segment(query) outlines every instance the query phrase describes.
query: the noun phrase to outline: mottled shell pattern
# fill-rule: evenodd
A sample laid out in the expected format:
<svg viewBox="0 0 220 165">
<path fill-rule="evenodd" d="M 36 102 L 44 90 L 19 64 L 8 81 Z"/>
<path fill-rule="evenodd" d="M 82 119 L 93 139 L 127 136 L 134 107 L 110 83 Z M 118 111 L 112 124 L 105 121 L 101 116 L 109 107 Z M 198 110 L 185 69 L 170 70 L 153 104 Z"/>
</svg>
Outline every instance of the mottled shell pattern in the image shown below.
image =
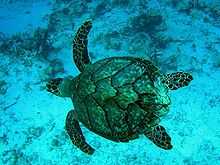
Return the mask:
<svg viewBox="0 0 220 165">
<path fill-rule="evenodd" d="M 167 94 L 168 90 L 164 84 L 162 84 L 160 80 L 161 74 L 158 69 L 149 61 L 141 58 L 125 57 L 111 57 L 97 62 L 93 64 L 88 65 L 86 69 L 76 78 L 73 91 L 73 102 L 78 115 L 78 119 L 91 130 L 105 137 L 116 141 L 121 140 L 119 141 L 127 140 L 131 138 L 137 138 L 139 134 L 144 132 L 157 124 L 160 120 L 159 118 L 168 113 L 168 107 L 170 103 L 170 99 Z"/>
</svg>

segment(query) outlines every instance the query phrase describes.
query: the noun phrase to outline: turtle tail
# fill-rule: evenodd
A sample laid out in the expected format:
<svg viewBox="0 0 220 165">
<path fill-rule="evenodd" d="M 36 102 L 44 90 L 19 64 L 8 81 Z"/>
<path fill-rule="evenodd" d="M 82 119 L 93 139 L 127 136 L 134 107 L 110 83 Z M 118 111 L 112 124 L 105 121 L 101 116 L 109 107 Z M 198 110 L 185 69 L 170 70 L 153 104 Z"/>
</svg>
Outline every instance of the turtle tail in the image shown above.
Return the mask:
<svg viewBox="0 0 220 165">
<path fill-rule="evenodd" d="M 182 72 L 175 72 L 177 73 L 173 73 L 165 75 L 162 79 L 162 83 L 166 84 L 167 87 L 171 90 L 175 90 L 182 87 L 188 86 L 189 84 L 193 79 L 192 75 L 190 73 Z"/>
</svg>

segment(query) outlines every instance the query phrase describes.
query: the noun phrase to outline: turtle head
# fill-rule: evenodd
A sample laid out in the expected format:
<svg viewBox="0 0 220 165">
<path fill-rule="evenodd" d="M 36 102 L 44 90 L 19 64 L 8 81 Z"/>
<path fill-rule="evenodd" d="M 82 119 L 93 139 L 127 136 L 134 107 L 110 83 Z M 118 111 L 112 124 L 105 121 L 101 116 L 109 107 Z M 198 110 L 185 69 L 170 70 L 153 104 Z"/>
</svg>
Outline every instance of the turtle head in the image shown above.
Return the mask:
<svg viewBox="0 0 220 165">
<path fill-rule="evenodd" d="M 48 81 L 46 85 L 46 90 L 51 93 L 57 95 L 55 96 L 66 97 L 71 97 L 72 93 L 71 95 L 72 90 L 71 90 L 73 79 L 72 77 L 68 77 L 64 78 L 55 78 Z"/>
</svg>

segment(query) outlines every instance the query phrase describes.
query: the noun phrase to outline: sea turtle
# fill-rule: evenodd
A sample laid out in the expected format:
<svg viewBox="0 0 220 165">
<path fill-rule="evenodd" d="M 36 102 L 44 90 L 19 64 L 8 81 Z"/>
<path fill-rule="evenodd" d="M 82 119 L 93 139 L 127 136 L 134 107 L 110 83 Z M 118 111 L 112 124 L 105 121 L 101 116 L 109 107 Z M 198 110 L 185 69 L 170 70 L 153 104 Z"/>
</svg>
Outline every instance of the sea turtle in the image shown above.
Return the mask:
<svg viewBox="0 0 220 165">
<path fill-rule="evenodd" d="M 126 56 L 105 58 L 92 64 L 89 57 L 87 49 L 87 37 L 92 25 L 91 20 L 86 20 L 78 30 L 73 41 L 73 58 L 76 65 L 81 73 L 74 78 L 70 76 L 63 78 L 56 78 L 49 81 L 46 85 L 46 90 L 60 97 L 70 97 L 74 106 L 74 110 L 69 111 L 66 118 L 65 128 L 73 144 L 86 153 L 90 155 L 94 153 L 94 149 L 87 143 L 80 127 L 79 122 L 83 123 L 88 129 L 101 136 L 116 142 L 126 142 L 138 138 L 142 133 L 154 143 L 161 148 L 168 150 L 172 148 L 171 139 L 163 126 L 159 125 L 160 119 L 168 113 L 171 101 L 167 93 L 170 90 L 175 90 L 181 87 L 187 86 L 193 78 L 190 73 L 182 72 L 178 72 L 164 75 L 151 61 L 138 57 L 130 57 Z"/>
</svg>

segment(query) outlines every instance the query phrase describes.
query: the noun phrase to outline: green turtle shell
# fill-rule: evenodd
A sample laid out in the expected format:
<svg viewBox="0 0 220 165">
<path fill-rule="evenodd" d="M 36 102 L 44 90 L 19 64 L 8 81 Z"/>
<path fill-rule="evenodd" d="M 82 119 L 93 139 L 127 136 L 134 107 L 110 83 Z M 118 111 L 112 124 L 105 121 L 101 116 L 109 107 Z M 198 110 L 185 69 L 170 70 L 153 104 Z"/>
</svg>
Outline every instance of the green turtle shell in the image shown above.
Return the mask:
<svg viewBox="0 0 220 165">
<path fill-rule="evenodd" d="M 160 78 L 161 75 L 159 69 L 155 66 L 150 61 L 139 58 L 129 57 L 113 57 L 98 61 L 96 63 L 88 65 L 80 75 L 76 77 L 74 83 L 72 100 L 79 120 L 81 122 L 90 130 L 106 138 L 116 141 L 126 141 L 139 137 L 137 136 L 158 123 L 160 118 L 168 112 L 168 105 L 170 104 L 170 100 L 167 94 L 167 89 L 164 84 L 161 83 Z"/>
</svg>

